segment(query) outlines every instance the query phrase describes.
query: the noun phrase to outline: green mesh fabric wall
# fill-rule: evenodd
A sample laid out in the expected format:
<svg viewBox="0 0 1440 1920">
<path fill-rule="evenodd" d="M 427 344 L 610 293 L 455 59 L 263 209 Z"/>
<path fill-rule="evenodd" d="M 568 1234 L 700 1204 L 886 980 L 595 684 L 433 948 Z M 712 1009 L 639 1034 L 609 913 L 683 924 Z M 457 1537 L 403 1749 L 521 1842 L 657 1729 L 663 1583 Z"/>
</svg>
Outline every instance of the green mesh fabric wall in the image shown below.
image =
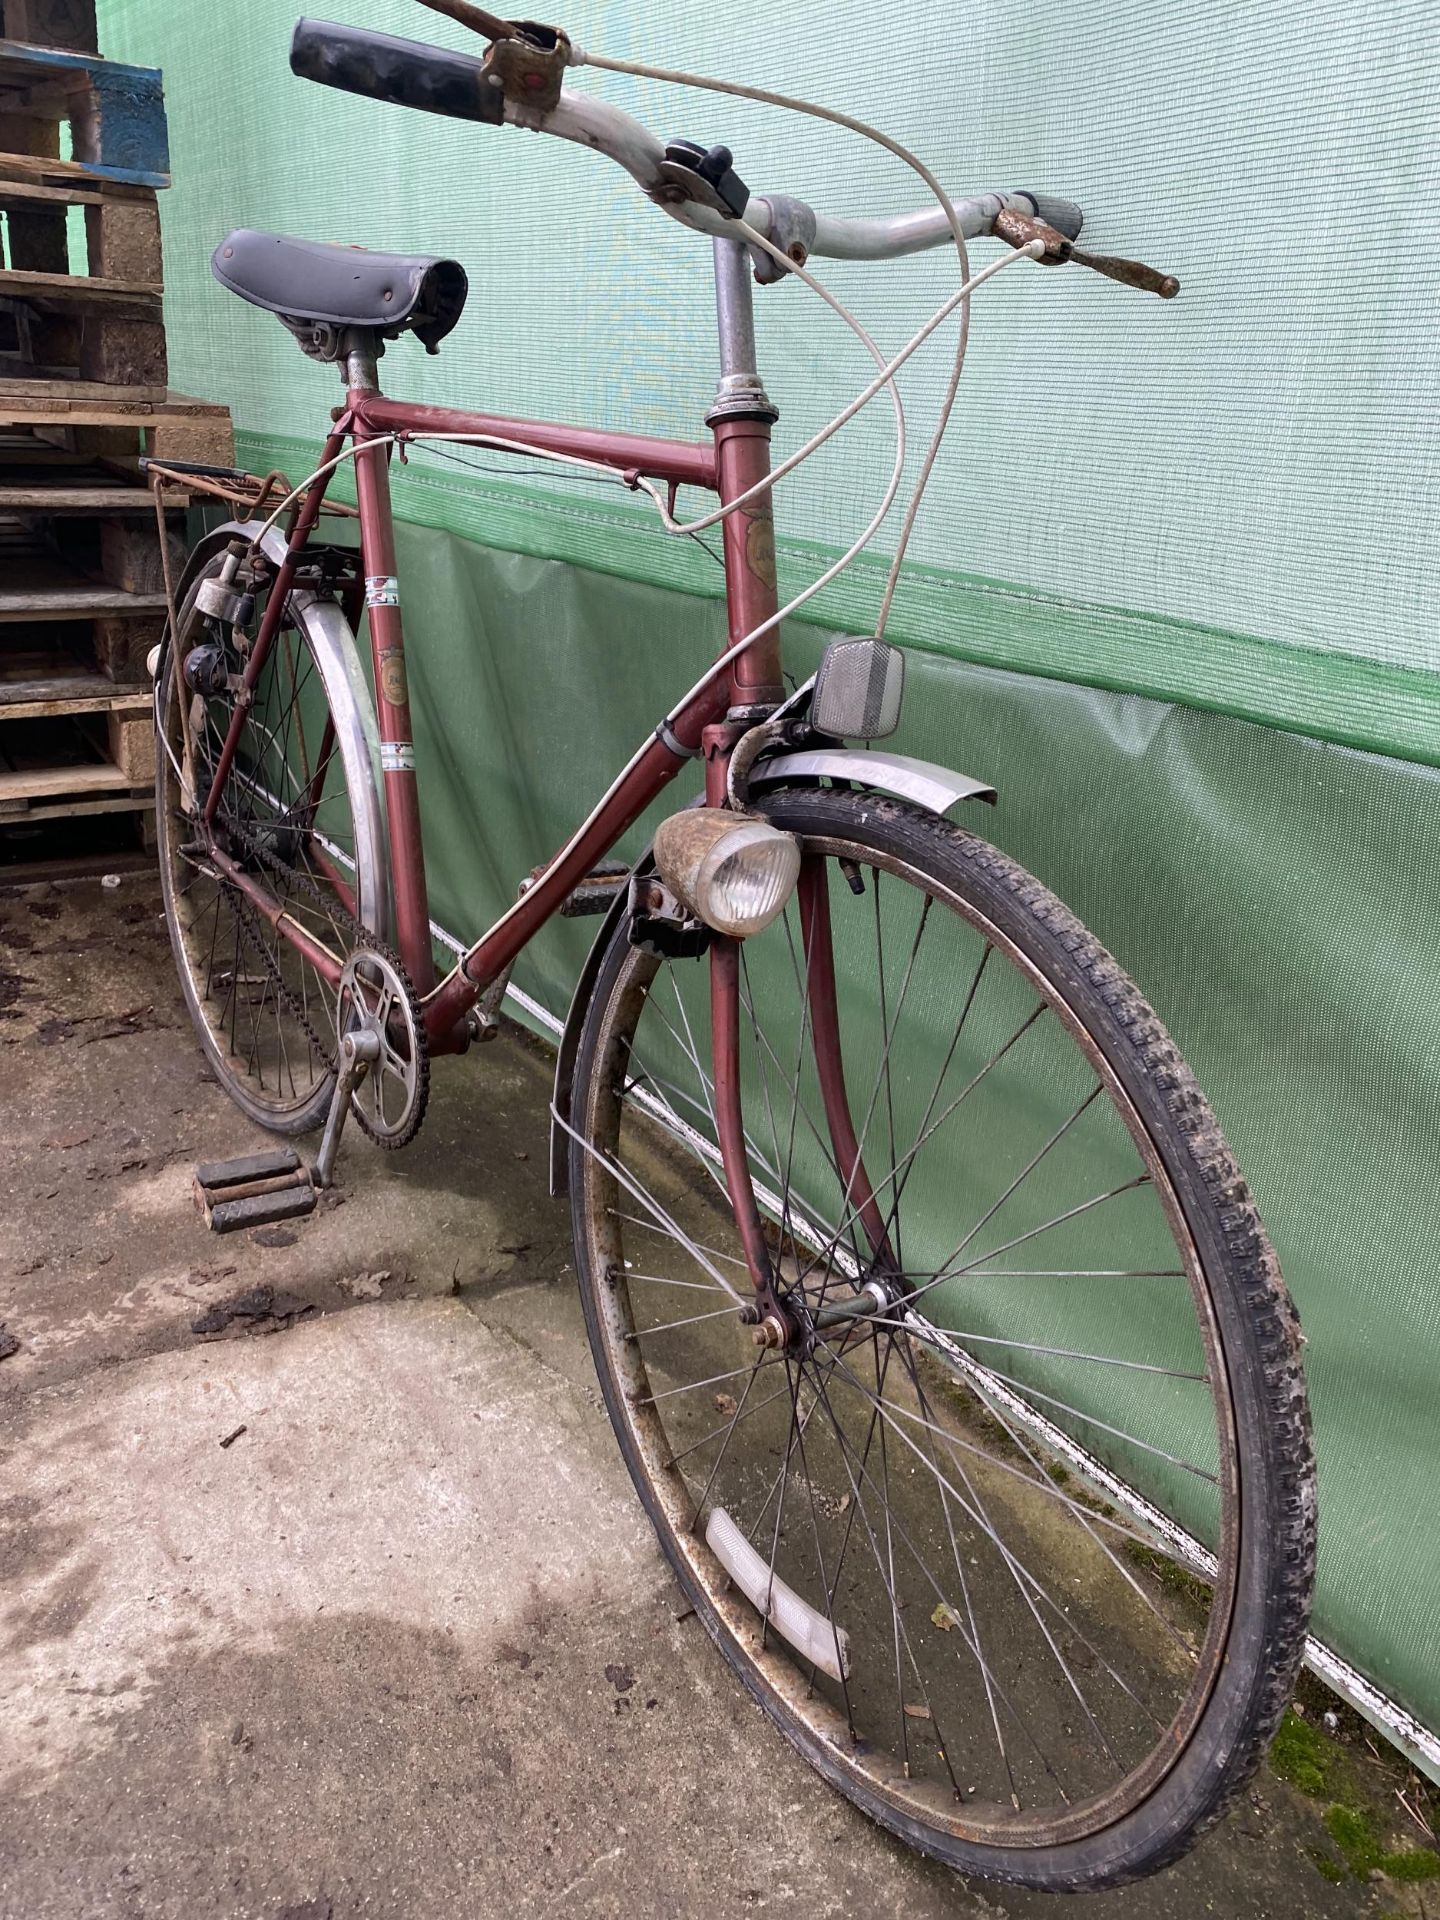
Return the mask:
<svg viewBox="0 0 1440 1920">
<path fill-rule="evenodd" d="M 806 90 L 910 138 L 956 190 L 1030 184 L 1080 199 L 1096 249 L 1140 254 L 1180 274 L 1182 298 L 1167 306 L 1070 269 L 1015 268 L 977 296 L 972 367 L 895 628 L 908 641 L 977 659 L 1190 701 L 1424 759 L 1440 747 L 1433 612 L 1420 559 L 1436 540 L 1429 441 L 1418 432 L 1440 400 L 1433 329 L 1440 261 L 1419 236 L 1440 191 L 1440 153 L 1429 118 L 1440 61 L 1440 18 L 1427 0 L 1165 0 L 1139 9 L 1108 0 L 1016 0 L 1003 6 L 912 5 L 897 28 L 867 5 L 631 5 L 578 0 L 563 21 L 581 46 Z M 177 188 L 167 199 L 169 309 L 178 384 L 231 398 L 240 427 L 269 438 L 297 433 L 329 398 L 280 328 L 222 295 L 207 274 L 210 248 L 231 223 L 458 256 L 473 279 L 468 315 L 436 361 L 412 345 L 391 354 L 386 373 L 418 399 L 460 399 L 658 430 L 697 429 L 714 376 L 703 243 L 657 214 L 619 170 L 558 142 L 420 117 L 294 81 L 286 57 L 297 0 L 195 10 L 172 0 L 103 0 L 107 47 L 166 67 Z M 856 138 L 746 104 L 579 73 L 662 132 L 728 140 L 751 186 L 789 189 L 835 210 L 882 211 L 916 203 L 911 174 Z M 790 284 L 761 299 L 762 362 L 783 410 L 782 447 L 834 410 L 869 363 L 813 296 Z M 793 543 L 830 542 L 868 517 L 889 438 L 883 402 L 783 496 L 780 527 Z M 899 266 L 824 269 L 884 343 L 896 344 L 954 281 L 954 262 L 937 254 Z M 522 505 L 527 545 L 669 579 L 673 557 L 612 541 L 608 498 L 543 523 Z M 377 28 L 470 46 L 461 28 L 407 0 L 326 0 L 338 15 Z M 833 596 L 834 617 L 863 627 L 876 598 L 874 575 L 862 571 Z M 472 505 L 439 483 L 415 512 L 467 530 Z M 937 349 L 906 385 L 919 414 L 945 371 Z"/>
<path fill-rule="evenodd" d="M 1252 1183 L 1303 1317 L 1320 1466 L 1321 1548 L 1315 1631 L 1432 1727 L 1440 1727 L 1440 1678 L 1434 1658 L 1434 1594 L 1440 1582 L 1440 1536 L 1423 1519 L 1433 1509 L 1435 1373 L 1440 1355 L 1440 1291 L 1434 1280 L 1440 1220 L 1432 1143 L 1440 1136 L 1440 889 L 1440 772 L 1173 705 L 921 657 L 914 657 L 899 748 L 995 779 L 1001 802 L 966 819 L 1047 880 L 1139 978 L 1193 1064 Z M 635 740 L 679 673 L 699 668 L 719 637 L 719 624 L 682 595 L 408 526 L 399 547 L 414 646 L 411 679 L 428 822 L 443 856 L 434 873 L 433 910 L 460 937 L 475 936 L 574 819 L 577 792 L 599 788 L 621 741 Z M 516 983 L 546 1007 L 563 1011 L 592 927 L 559 921 L 521 961 Z M 797 669 L 810 666 L 824 636 L 801 629 L 790 654 Z M 563 783 L 533 778 L 535 765 L 566 767 Z"/>
<path fill-rule="evenodd" d="M 807 89 L 911 136 L 958 188 L 1028 184 L 1073 193 L 1088 209 L 1094 245 L 1154 258 L 1186 283 L 1172 307 L 1076 275 L 1017 266 L 977 299 L 972 369 L 893 630 L 916 650 L 901 746 L 996 780 L 1003 805 L 984 827 L 1065 897 L 1138 977 L 1193 1062 L 1255 1187 L 1305 1320 L 1321 1459 L 1322 1551 L 1317 1630 L 1432 1727 L 1440 1726 L 1432 1621 L 1440 1542 L 1427 1527 L 1440 1318 L 1435 1272 L 1440 828 L 1436 658 L 1424 560 L 1434 543 L 1425 422 L 1434 416 L 1434 256 L 1410 238 L 1435 189 L 1435 148 L 1421 139 L 1440 50 L 1431 11 L 1419 5 L 1109 5 L 1022 0 L 1001 9 L 913 8 L 892 38 L 861 8 L 830 9 L 819 48 L 813 9 L 584 6 L 564 20 L 581 43 Z M 164 200 L 173 383 L 230 401 L 251 463 L 301 470 L 337 390 L 275 323 L 222 293 L 208 275 L 209 249 L 230 224 L 456 253 L 472 272 L 471 307 L 437 360 L 405 343 L 385 359 L 387 384 L 414 397 L 697 434 L 713 372 L 704 247 L 650 209 L 621 175 L 557 144 L 430 121 L 302 86 L 285 66 L 295 0 L 194 15 L 177 0 L 101 0 L 107 51 L 166 67 L 177 186 Z M 606 493 L 512 474 L 469 476 L 417 460 L 397 481 L 424 803 L 436 846 L 433 906 L 447 928 L 472 936 L 554 844 L 620 753 L 713 649 L 721 624 L 714 562 Z M 902 172 L 845 138 L 703 98 L 607 86 L 659 130 L 729 140 L 750 180 L 863 212 L 910 202 Z M 791 445 L 859 384 L 862 363 L 809 296 L 790 286 L 761 296 L 762 357 Z M 878 413 L 782 496 L 783 567 L 798 584 L 871 509 L 888 442 Z M 953 264 L 936 258 L 891 270 L 827 270 L 885 343 L 897 343 L 953 280 Z M 519 984 L 552 1010 L 565 1003 L 587 929 L 563 923 L 525 961 Z M 465 45 L 458 30 L 402 0 L 332 0 L 352 21 Z M 822 605 L 834 626 L 864 628 L 879 589 L 873 568 L 857 570 Z M 919 418 L 945 367 L 934 355 L 908 387 Z M 824 635 L 794 624 L 789 657 L 803 669 Z M 546 756 L 568 769 L 563 792 L 531 771 Z"/>
</svg>

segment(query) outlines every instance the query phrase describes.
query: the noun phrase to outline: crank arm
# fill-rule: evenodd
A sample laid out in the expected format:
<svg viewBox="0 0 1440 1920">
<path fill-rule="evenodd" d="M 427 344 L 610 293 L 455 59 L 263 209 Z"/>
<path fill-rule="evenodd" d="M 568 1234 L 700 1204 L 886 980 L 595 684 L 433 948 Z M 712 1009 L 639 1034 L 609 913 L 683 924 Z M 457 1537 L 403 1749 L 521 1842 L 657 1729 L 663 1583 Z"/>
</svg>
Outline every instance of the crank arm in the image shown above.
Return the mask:
<svg viewBox="0 0 1440 1920">
<path fill-rule="evenodd" d="M 319 1151 L 312 1170 L 312 1183 L 322 1191 L 332 1184 L 334 1167 L 344 1126 L 353 1096 L 369 1069 L 380 1058 L 381 1042 L 378 1034 L 362 1030 L 345 1034 L 340 1043 L 339 1068 Z"/>
</svg>

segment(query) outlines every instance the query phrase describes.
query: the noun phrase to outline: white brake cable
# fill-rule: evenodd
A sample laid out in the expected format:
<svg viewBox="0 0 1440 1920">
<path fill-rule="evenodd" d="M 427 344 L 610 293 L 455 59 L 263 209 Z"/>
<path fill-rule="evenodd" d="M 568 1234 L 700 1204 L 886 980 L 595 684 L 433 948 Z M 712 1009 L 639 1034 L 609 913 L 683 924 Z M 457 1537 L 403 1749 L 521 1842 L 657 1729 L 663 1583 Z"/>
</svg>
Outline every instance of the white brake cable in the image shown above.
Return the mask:
<svg viewBox="0 0 1440 1920">
<path fill-rule="evenodd" d="M 840 413 L 763 478 L 727 504 L 693 521 L 678 523 L 662 512 L 667 531 L 684 534 L 702 531 L 777 484 L 843 427 L 883 389 L 892 386 L 895 374 L 959 307 L 967 308 L 972 291 L 1020 258 L 1038 258 L 1045 248 L 1038 239 L 997 258 L 967 280 L 945 300 L 890 361 L 879 360 L 880 372 Z M 772 255 L 831 305 L 868 343 L 869 336 L 826 288 L 746 222 L 736 221 L 737 230 Z"/>
<path fill-rule="evenodd" d="M 967 293 L 962 308 L 959 338 L 950 378 L 937 421 L 893 555 L 876 624 L 877 637 L 883 634 L 908 544 L 951 417 L 968 347 L 970 316 L 968 285 L 971 280 L 965 235 L 955 207 L 934 173 L 914 152 L 883 131 L 851 115 L 797 97 L 751 86 L 571 49 L 570 63 L 773 105 L 846 128 L 884 148 L 911 168 L 924 182 L 943 211 L 952 232 Z M 799 271 L 787 257 L 776 254 L 793 271 Z"/>
<path fill-rule="evenodd" d="M 830 303 L 882 365 L 877 377 L 810 442 L 757 485 L 719 509 L 693 523 L 678 523 L 672 519 L 657 487 L 642 475 L 635 482 L 652 500 L 669 532 L 686 533 L 710 526 L 773 485 L 828 439 L 884 388 L 890 388 L 897 413 L 897 460 L 880 507 L 846 553 L 773 615 L 720 654 L 666 715 L 665 725 L 672 727 L 687 706 L 747 648 L 822 590 L 859 554 L 883 522 L 898 490 L 904 461 L 904 419 L 893 381 L 897 371 L 961 303 L 966 305 L 975 287 L 1021 258 L 1036 257 L 1044 249 L 1038 241 L 1000 257 L 969 279 L 944 302 L 888 364 L 859 322 L 804 269 L 799 267 L 756 230 L 739 221 L 739 229 L 774 256 Z M 349 446 L 317 468 L 281 501 L 251 541 L 251 551 L 316 481 L 363 452 L 396 444 L 459 443 L 535 457 L 604 475 L 626 485 L 614 466 L 492 435 L 455 433 L 412 434 L 389 433 Z M 592 825 L 648 751 L 653 740 L 646 740 L 549 863 L 561 859 Z M 497 933 L 521 907 L 517 900 L 488 931 Z M 933 441 L 921 479 L 926 479 L 937 447 Z M 906 526 L 913 526 L 916 508 L 913 499 Z"/>
<path fill-rule="evenodd" d="M 825 301 L 862 341 L 881 369 L 875 380 L 826 427 L 752 488 L 718 509 L 689 523 L 675 522 L 654 483 L 637 476 L 637 486 L 651 497 L 669 533 L 699 533 L 769 489 L 823 445 L 885 386 L 890 390 L 897 421 L 897 461 L 879 509 L 846 553 L 784 607 L 721 654 L 665 717 L 672 726 L 687 706 L 748 647 L 828 585 L 870 541 L 888 513 L 903 475 L 905 436 L 903 408 L 893 379 L 897 371 L 959 305 L 962 310 L 960 339 L 937 426 L 918 477 L 887 578 L 875 632 L 882 634 L 903 559 L 951 414 L 968 344 L 970 296 L 977 285 L 1020 257 L 1037 257 L 1044 250 L 1039 241 L 1002 257 L 971 277 L 965 237 L 956 209 L 938 179 L 919 157 L 881 130 L 844 113 L 793 97 L 740 84 L 574 51 L 571 63 L 758 101 L 846 127 L 893 153 L 921 177 L 947 217 L 962 267 L 963 283 L 888 364 L 860 323 L 815 278 L 742 219 L 735 222 L 736 231 L 768 253 Z M 252 542 L 252 549 L 316 480 L 365 450 L 406 442 L 464 443 L 545 459 L 613 476 L 614 467 L 495 436 L 456 434 L 391 434 L 352 445 L 318 468 L 280 503 Z M 650 748 L 647 739 L 553 859 L 562 858 L 594 822 Z M 520 909 L 518 900 L 489 931 L 496 932 Z"/>
<path fill-rule="evenodd" d="M 1011 254 L 971 278 L 964 232 L 954 205 L 931 169 L 911 150 L 881 130 L 848 114 L 800 98 L 745 84 L 574 50 L 569 63 L 757 101 L 847 128 L 892 153 L 920 176 L 947 217 L 962 269 L 963 285 L 853 404 L 762 481 L 725 506 L 688 524 L 675 522 L 652 485 L 640 483 L 655 501 L 668 532 L 694 534 L 710 527 L 790 473 L 862 408 L 882 385 L 889 385 L 897 412 L 897 428 L 903 442 L 903 417 L 893 374 L 958 305 L 962 309 L 960 339 L 942 407 L 891 561 L 876 631 L 882 633 L 906 549 L 950 419 L 968 343 L 971 291 L 1015 255 Z M 858 336 L 880 365 L 880 354 L 861 325 L 825 287 L 742 219 L 734 226 L 750 243 L 760 246 L 826 302 Z M 604 472 L 602 464 L 487 439 L 432 434 L 429 440 L 453 439 L 546 457 Z M 354 454 L 352 448 L 324 466 L 281 504 L 263 529 L 267 531 L 314 479 Z M 875 524 L 878 528 L 895 496 L 891 489 Z M 391 444 L 398 436 L 392 435 L 366 444 Z M 843 568 L 860 549 L 857 545 L 842 559 Z M 823 576 L 815 590 L 833 578 L 838 568 Z M 1034 257 L 1043 250 L 1036 246 L 1019 250 Z M 756 629 L 757 639 L 769 628 Z M 861 544 L 874 535 L 870 528 Z"/>
<path fill-rule="evenodd" d="M 677 522 L 669 513 L 659 489 L 644 476 L 635 476 L 634 487 L 652 499 L 668 533 L 688 534 L 704 530 L 768 490 L 829 439 L 885 387 L 893 389 L 894 375 L 979 285 L 1018 260 L 1039 257 L 1044 244 L 1037 240 L 998 258 L 970 278 L 943 303 L 857 397 L 806 443 L 764 478 L 726 504 L 690 522 Z M 282 499 L 252 540 L 252 550 L 317 480 L 363 452 L 396 444 L 455 443 L 543 459 L 600 474 L 621 484 L 629 484 L 614 465 L 489 434 L 403 431 L 379 435 L 351 445 L 321 465 Z M 773 616 L 733 645 L 677 704 L 682 708 L 733 658 L 828 584 L 874 536 L 897 492 L 904 451 L 903 413 L 897 413 L 898 458 L 880 510 L 845 555 Z M 879 352 L 861 326 L 828 292 L 755 230 L 737 222 L 742 231 L 789 266 L 832 303 L 876 356 Z"/>
</svg>

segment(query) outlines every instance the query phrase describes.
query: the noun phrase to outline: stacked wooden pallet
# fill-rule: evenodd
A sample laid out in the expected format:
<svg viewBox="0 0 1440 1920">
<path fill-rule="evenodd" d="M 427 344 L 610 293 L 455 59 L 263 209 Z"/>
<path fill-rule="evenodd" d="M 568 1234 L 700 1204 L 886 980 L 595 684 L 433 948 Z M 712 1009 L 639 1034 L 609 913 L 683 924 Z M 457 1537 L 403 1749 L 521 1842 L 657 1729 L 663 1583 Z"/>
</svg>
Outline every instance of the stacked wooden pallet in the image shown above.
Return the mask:
<svg viewBox="0 0 1440 1920">
<path fill-rule="evenodd" d="M 142 809 L 150 803 L 154 761 L 143 662 L 164 627 L 164 569 L 153 500 L 139 470 L 139 455 L 229 465 L 234 435 L 226 409 L 170 392 L 162 307 L 163 280 L 157 191 L 170 184 L 161 74 L 98 58 L 93 0 L 0 0 L 0 569 L 0 825 L 72 814 Z M 172 490 L 162 496 L 175 546 L 187 497 Z"/>
</svg>

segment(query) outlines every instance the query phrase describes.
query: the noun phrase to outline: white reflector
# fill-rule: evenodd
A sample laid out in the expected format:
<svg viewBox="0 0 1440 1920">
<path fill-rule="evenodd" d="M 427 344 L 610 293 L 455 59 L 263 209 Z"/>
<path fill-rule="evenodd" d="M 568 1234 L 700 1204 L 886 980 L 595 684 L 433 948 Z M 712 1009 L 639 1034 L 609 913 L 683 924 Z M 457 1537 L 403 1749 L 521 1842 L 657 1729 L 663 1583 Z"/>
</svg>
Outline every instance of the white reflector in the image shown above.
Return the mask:
<svg viewBox="0 0 1440 1920">
<path fill-rule="evenodd" d="M 848 1635 L 815 1609 L 773 1572 L 726 1510 L 716 1507 L 711 1510 L 706 1528 L 705 1541 L 737 1587 L 803 1659 L 837 1681 L 850 1677 Z"/>
<path fill-rule="evenodd" d="M 840 738 L 877 739 L 893 734 L 899 723 L 904 681 L 904 654 L 880 638 L 832 641 L 824 654 L 815 679 L 810 717 L 820 732 Z"/>
</svg>

